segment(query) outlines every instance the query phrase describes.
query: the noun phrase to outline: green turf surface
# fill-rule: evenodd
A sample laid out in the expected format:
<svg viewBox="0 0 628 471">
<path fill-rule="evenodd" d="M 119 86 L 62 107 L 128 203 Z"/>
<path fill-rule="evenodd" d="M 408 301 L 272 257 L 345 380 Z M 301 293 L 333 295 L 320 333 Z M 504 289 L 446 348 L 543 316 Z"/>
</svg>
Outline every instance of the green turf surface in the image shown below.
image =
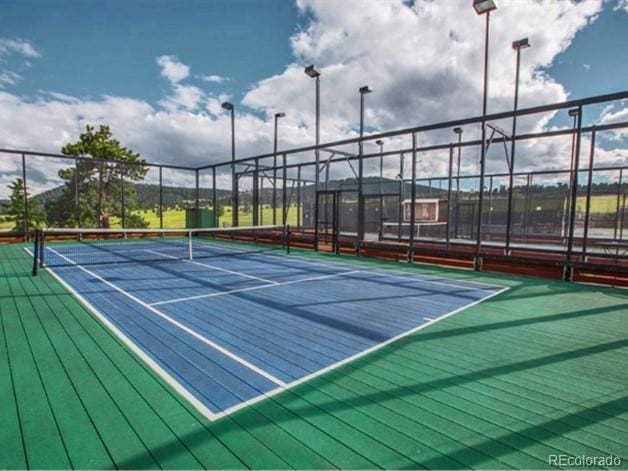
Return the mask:
<svg viewBox="0 0 628 471">
<path fill-rule="evenodd" d="M 505 284 L 510 290 L 339 369 L 213 423 L 203 418 L 128 350 L 46 272 L 35 278 L 30 276 L 30 260 L 21 245 L 0 246 L 0 468 L 325 468 L 494 468 L 546 468 L 549 454 L 601 456 L 611 454 L 624 458 L 622 467 L 628 469 L 628 291 L 551 281 L 455 271 L 422 266 L 296 252 L 296 255 Z"/>
</svg>

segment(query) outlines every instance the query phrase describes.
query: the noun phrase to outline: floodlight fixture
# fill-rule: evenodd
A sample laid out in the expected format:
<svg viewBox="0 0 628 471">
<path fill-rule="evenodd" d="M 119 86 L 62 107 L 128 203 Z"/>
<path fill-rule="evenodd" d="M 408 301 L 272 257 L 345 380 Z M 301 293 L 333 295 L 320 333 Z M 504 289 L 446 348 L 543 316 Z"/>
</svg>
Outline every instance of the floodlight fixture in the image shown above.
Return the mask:
<svg viewBox="0 0 628 471">
<path fill-rule="evenodd" d="M 529 40 L 527 37 L 522 39 L 515 41 L 512 43 L 512 47 L 514 50 L 521 49 L 529 48 L 530 46 Z"/>
<path fill-rule="evenodd" d="M 310 65 L 310 66 L 305 67 L 304 71 L 306 75 L 307 75 L 312 78 L 316 78 L 320 76 L 321 74 L 320 70 L 317 69 L 314 65 Z"/>
<path fill-rule="evenodd" d="M 459 135 L 463 133 L 463 129 L 460 127 L 455 127 L 454 129 L 453 127 L 453 132 Z"/>
<path fill-rule="evenodd" d="M 373 90 L 367 85 L 364 86 L 359 88 L 359 92 L 363 95 L 365 94 L 372 93 Z"/>
<path fill-rule="evenodd" d="M 287 115 L 283 112 L 279 112 L 274 114 L 275 118 L 282 118 L 286 116 Z"/>
<path fill-rule="evenodd" d="M 376 140 L 375 143 L 377 145 L 381 146 L 385 143 L 381 140 Z"/>
<path fill-rule="evenodd" d="M 473 0 L 473 7 L 477 14 L 480 15 L 484 14 L 496 9 L 497 7 L 493 0 Z"/>
<path fill-rule="evenodd" d="M 568 113 L 569 116 L 574 117 L 578 116 L 579 112 L 579 108 L 573 108 L 569 110 Z"/>
<path fill-rule="evenodd" d="M 234 109 L 234 105 L 230 102 L 223 102 L 221 105 L 222 108 L 229 111 L 233 111 Z"/>
</svg>

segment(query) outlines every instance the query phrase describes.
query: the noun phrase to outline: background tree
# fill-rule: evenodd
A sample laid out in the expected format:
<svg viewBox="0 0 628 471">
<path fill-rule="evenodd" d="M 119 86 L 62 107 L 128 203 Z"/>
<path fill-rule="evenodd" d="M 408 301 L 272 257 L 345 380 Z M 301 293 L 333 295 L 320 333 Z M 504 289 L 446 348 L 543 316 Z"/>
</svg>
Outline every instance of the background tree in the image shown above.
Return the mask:
<svg viewBox="0 0 628 471">
<path fill-rule="evenodd" d="M 11 192 L 7 209 L 8 219 L 14 223 L 13 231 L 23 232 L 25 228 L 25 217 L 26 219 L 24 199 L 25 192 L 24 182 L 21 178 L 17 178 L 8 186 Z M 26 205 L 28 209 L 28 229 L 29 231 L 41 225 L 44 220 L 43 212 L 40 204 L 35 200 L 28 198 L 28 193 L 26 193 L 27 200 Z"/>
<path fill-rule="evenodd" d="M 138 214 L 133 213 L 137 208 L 137 201 L 134 183 L 143 180 L 148 170 L 145 160 L 141 159 L 139 154 L 121 145 L 119 141 L 113 138 L 109 126 L 102 125 L 97 129 L 88 125 L 85 132 L 81 134 L 77 142 L 65 145 L 61 151 L 64 155 L 80 156 L 75 167 L 60 170 L 59 175 L 64 181 L 64 187 L 60 197 L 49 203 L 47 207 L 50 224 L 58 226 L 111 227 L 112 217 L 121 218 L 123 210 L 122 203 L 122 194 L 124 190 L 124 213 L 125 227 L 132 228 L 148 227 L 148 223 Z M 75 201 L 78 188 L 78 209 Z M 93 158 L 101 159 L 96 162 Z M 121 184 L 124 177 L 124 186 Z"/>
</svg>

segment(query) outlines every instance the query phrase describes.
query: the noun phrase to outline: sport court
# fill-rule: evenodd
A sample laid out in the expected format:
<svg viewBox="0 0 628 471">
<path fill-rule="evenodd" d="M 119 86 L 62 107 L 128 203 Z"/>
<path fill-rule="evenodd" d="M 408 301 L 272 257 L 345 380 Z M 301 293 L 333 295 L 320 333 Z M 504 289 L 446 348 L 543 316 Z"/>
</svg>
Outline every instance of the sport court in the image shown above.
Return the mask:
<svg viewBox="0 0 628 471">
<path fill-rule="evenodd" d="M 438 276 L 416 275 L 384 269 L 368 269 L 331 261 L 322 262 L 287 253 L 280 248 L 262 248 L 253 244 L 199 237 L 168 240 L 162 237 L 121 240 L 73 240 L 47 244 L 43 250 L 47 269 L 69 289 L 111 330 L 164 379 L 209 419 L 217 419 L 362 356 L 398 339 L 504 291 L 505 287 Z"/>
</svg>

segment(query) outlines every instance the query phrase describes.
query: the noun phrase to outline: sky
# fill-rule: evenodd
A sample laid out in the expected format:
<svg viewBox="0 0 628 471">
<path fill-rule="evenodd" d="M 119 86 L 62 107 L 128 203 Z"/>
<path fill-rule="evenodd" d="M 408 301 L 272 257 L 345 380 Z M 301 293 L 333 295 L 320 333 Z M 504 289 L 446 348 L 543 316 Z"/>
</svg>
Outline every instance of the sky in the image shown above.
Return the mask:
<svg viewBox="0 0 628 471">
<path fill-rule="evenodd" d="M 359 87 L 368 83 L 375 92 L 367 96 L 366 127 L 369 132 L 385 131 L 481 114 L 484 19 L 476 15 L 469 0 L 342 0 L 186 0 L 82 0 L 2 0 L 0 23 L 0 147 L 57 153 L 64 144 L 74 141 L 87 124 L 110 124 L 116 138 L 151 162 L 198 166 L 230 159 L 229 118 L 219 104 L 228 99 L 236 106 L 237 155 L 243 157 L 272 151 L 272 115 L 280 110 L 288 115 L 281 122 L 279 149 L 310 145 L 314 135 L 314 91 L 312 81 L 302 73 L 304 65 L 315 64 L 322 70 L 322 142 L 356 135 L 358 124 Z M 627 90 L 628 0 L 495 0 L 499 8 L 491 14 L 489 113 L 512 108 L 514 67 L 513 40 L 529 37 L 532 47 L 522 51 L 520 106 L 524 107 Z M 550 168 L 564 167 L 569 158 L 568 140 L 525 143 L 518 169 L 537 168 L 540 162 Z M 625 132 L 600 135 L 598 158 L 600 164 L 615 165 L 628 163 Z M 586 109 L 585 120 L 591 122 L 628 121 L 626 102 Z M 536 131 L 569 125 L 564 112 L 521 120 L 521 131 Z M 13 178 L 19 168 L 15 159 L 0 159 L 0 187 Z M 442 173 L 447 160 L 440 156 L 422 159 L 422 172 Z M 33 185 L 45 185 L 47 170 L 43 168 L 33 177 Z M 476 159 L 468 157 L 464 171 L 473 172 Z M 420 136 L 421 142 L 434 142 L 443 136 Z M 398 163 L 389 162 L 385 173 L 392 176 Z M 387 148 L 403 147 L 408 143 L 390 141 Z M 477 137 L 477 129 L 466 129 L 466 136 Z"/>
</svg>

